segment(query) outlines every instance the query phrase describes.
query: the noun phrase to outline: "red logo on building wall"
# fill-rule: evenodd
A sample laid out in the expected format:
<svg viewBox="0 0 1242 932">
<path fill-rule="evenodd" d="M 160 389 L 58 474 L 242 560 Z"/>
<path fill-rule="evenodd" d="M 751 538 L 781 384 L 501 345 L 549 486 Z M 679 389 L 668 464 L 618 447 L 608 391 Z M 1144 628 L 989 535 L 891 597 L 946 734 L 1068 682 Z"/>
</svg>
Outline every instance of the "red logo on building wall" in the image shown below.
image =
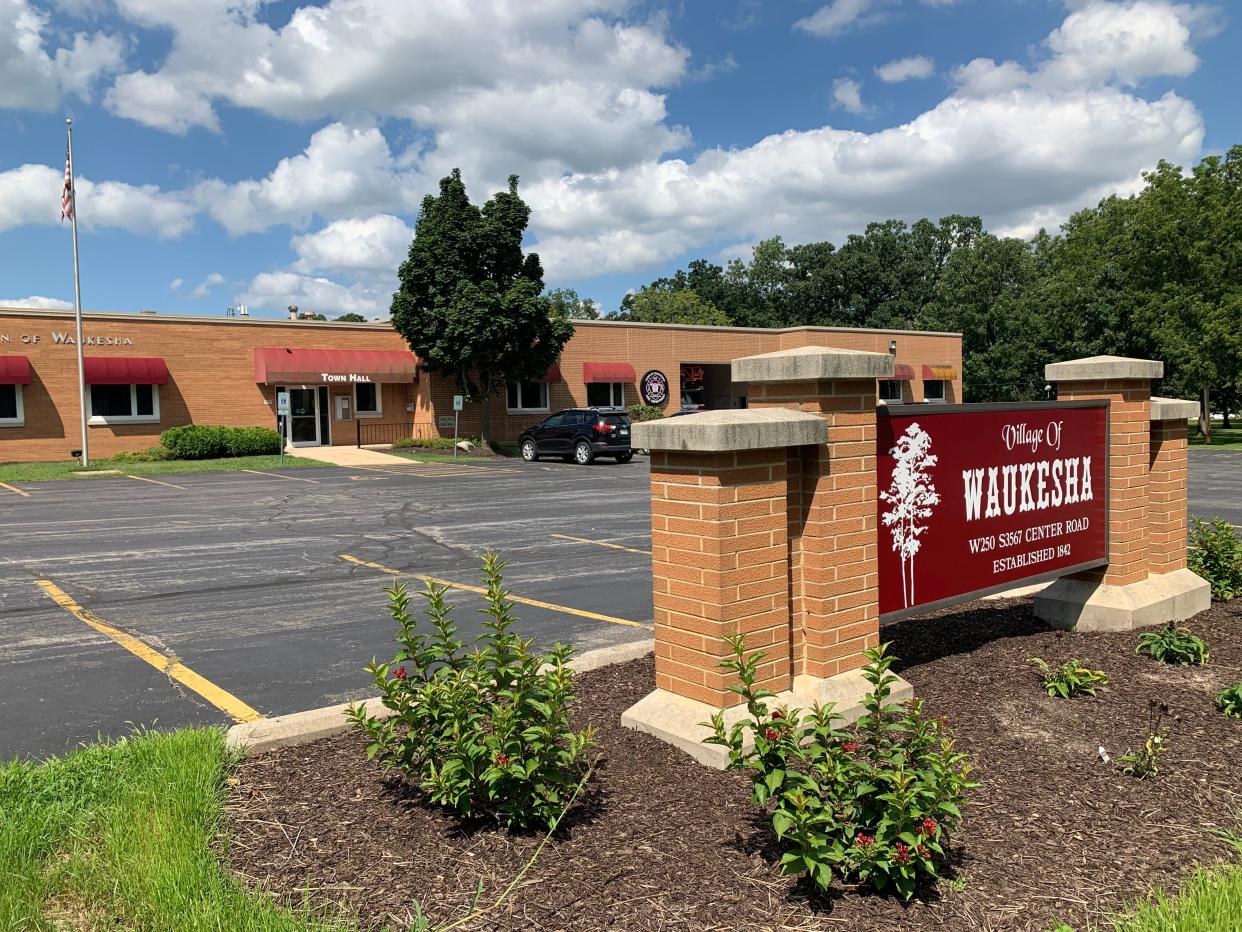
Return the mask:
<svg viewBox="0 0 1242 932">
<path fill-rule="evenodd" d="M 879 609 L 883 618 L 1020 584 L 1101 565 L 1107 557 L 1107 405 L 1096 402 L 1082 403 L 923 407 L 910 414 L 910 406 L 881 409 L 877 429 Z"/>
</svg>

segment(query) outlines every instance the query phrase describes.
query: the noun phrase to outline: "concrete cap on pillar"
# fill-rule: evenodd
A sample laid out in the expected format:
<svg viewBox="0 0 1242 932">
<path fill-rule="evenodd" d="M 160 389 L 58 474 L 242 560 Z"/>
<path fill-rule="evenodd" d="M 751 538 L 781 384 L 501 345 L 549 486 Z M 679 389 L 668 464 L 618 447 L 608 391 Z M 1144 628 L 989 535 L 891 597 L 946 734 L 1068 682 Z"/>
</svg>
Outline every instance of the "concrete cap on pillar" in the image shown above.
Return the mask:
<svg viewBox="0 0 1242 932">
<path fill-rule="evenodd" d="M 1102 381 L 1158 379 L 1163 377 L 1163 362 L 1159 361 L 1106 355 L 1085 358 L 1049 364 L 1045 368 L 1045 379 L 1052 382 L 1069 381 Z"/>
<path fill-rule="evenodd" d="M 894 375 L 894 362 L 891 354 L 822 347 L 802 347 L 733 359 L 732 364 L 732 381 L 737 382 L 794 382 L 849 379 L 880 378 Z"/>
<path fill-rule="evenodd" d="M 689 415 L 633 424 L 632 446 L 655 451 L 720 452 L 823 444 L 827 442 L 827 424 L 821 417 L 792 409 L 763 408 L 759 409 L 705 411 Z"/>
<path fill-rule="evenodd" d="M 1153 396 L 1150 400 L 1150 421 L 1180 420 L 1197 416 L 1200 410 L 1199 403 L 1196 401 L 1158 397 Z"/>
</svg>

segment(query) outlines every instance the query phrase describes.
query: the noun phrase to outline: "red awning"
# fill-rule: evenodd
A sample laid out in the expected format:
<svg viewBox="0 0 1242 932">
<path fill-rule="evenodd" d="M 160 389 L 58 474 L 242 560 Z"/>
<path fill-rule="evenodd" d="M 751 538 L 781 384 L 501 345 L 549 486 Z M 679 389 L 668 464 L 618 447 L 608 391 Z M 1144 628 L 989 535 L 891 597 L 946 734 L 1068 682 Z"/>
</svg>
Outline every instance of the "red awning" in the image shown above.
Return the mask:
<svg viewBox="0 0 1242 932">
<path fill-rule="evenodd" d="M 163 385 L 168 382 L 168 371 L 164 359 L 155 357 L 87 357 L 83 359 L 85 383 L 93 385 L 115 385 L 136 384 Z"/>
<path fill-rule="evenodd" d="M 0 384 L 15 384 L 26 385 L 31 383 L 31 370 L 28 358 L 24 356 L 0 356 Z"/>
<path fill-rule="evenodd" d="M 956 379 L 957 375 L 955 367 L 943 364 L 924 364 L 922 368 L 923 376 L 924 380 L 943 380 L 950 381 Z"/>
<path fill-rule="evenodd" d="M 253 351 L 256 383 L 329 383 L 380 382 L 395 383 L 416 381 L 418 359 L 408 351 L 385 350 L 298 349 L 278 347 L 258 347 Z"/>
<path fill-rule="evenodd" d="M 882 381 L 912 381 L 915 377 L 915 372 L 913 366 L 905 364 L 895 364 L 893 376 L 880 379 Z"/>
<path fill-rule="evenodd" d="M 555 364 L 547 370 L 541 378 L 535 380 L 536 382 L 545 383 L 559 383 L 563 381 L 562 375 L 559 364 Z"/>
<path fill-rule="evenodd" d="M 584 383 L 610 383 L 614 382 L 633 383 L 637 380 L 634 368 L 631 364 L 622 362 L 586 362 L 583 366 Z"/>
</svg>

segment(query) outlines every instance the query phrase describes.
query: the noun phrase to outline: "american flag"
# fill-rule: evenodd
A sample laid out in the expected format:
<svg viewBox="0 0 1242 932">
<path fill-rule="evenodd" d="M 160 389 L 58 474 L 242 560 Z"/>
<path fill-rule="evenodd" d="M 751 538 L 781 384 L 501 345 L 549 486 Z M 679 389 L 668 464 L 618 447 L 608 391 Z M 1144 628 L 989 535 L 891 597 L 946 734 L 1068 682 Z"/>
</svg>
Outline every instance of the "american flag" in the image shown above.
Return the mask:
<svg viewBox="0 0 1242 932">
<path fill-rule="evenodd" d="M 61 223 L 67 217 L 72 219 L 74 210 L 74 191 L 69 152 L 67 147 L 64 179 L 61 203 Z"/>
</svg>

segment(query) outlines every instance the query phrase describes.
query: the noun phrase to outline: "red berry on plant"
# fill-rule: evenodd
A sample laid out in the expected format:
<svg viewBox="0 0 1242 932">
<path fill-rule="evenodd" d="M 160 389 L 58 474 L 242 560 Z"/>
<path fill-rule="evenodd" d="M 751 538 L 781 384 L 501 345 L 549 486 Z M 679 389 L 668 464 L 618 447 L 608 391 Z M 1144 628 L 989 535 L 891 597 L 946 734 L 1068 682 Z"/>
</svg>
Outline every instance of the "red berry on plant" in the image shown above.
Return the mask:
<svg viewBox="0 0 1242 932">
<path fill-rule="evenodd" d="M 923 819 L 921 827 L 923 834 L 929 836 L 933 835 L 938 827 L 938 822 L 934 819 L 929 817 Z"/>
<path fill-rule="evenodd" d="M 783 714 L 780 710 L 776 710 L 771 713 L 772 720 L 780 720 L 784 718 Z"/>
<path fill-rule="evenodd" d="M 909 862 L 910 858 L 909 848 L 901 842 L 896 842 L 896 850 L 891 859 L 901 864 L 905 864 Z"/>
<path fill-rule="evenodd" d="M 498 753 L 494 760 L 495 766 L 500 767 L 507 765 L 510 759 L 506 754 Z"/>
<path fill-rule="evenodd" d="M 842 750 L 848 753 L 852 753 L 858 750 L 859 746 L 856 742 L 848 742 L 841 745 Z"/>
<path fill-rule="evenodd" d="M 765 729 L 764 735 L 767 740 L 774 741 L 780 737 L 780 732 L 771 727 Z"/>
<path fill-rule="evenodd" d="M 400 666 L 392 671 L 392 675 L 395 679 L 405 681 L 408 675 L 404 666 Z"/>
<path fill-rule="evenodd" d="M 866 847 L 875 843 L 875 839 L 874 836 L 870 836 L 860 832 L 856 837 L 856 845 L 860 847 Z"/>
<path fill-rule="evenodd" d="M 922 857 L 927 858 L 930 856 L 928 851 L 923 844 L 919 844 L 916 849 L 916 852 Z"/>
</svg>

